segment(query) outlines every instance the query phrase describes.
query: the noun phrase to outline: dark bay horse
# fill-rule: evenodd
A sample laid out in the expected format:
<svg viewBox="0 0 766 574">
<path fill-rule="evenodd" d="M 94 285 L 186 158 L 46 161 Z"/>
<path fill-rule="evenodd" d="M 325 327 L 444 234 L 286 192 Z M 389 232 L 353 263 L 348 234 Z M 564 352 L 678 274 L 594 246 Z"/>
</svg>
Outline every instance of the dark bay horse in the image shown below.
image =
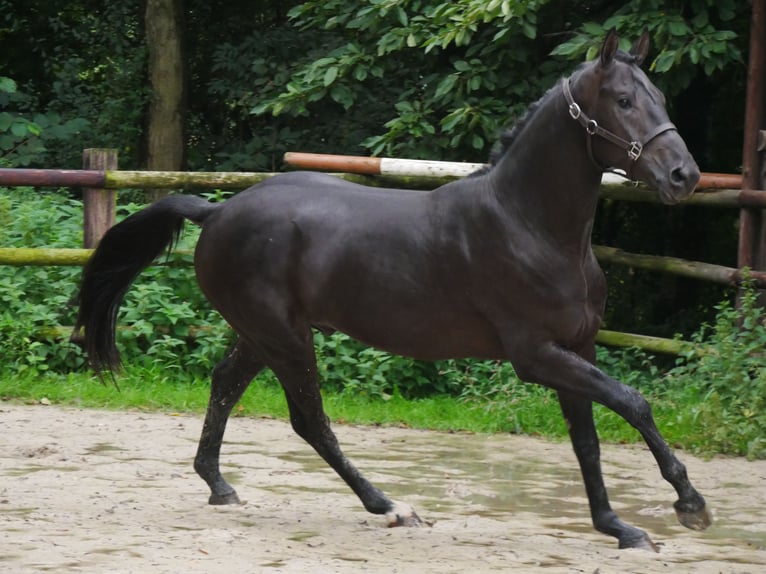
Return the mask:
<svg viewBox="0 0 766 574">
<path fill-rule="evenodd" d="M 210 504 L 237 504 L 238 496 L 219 471 L 219 457 L 227 418 L 253 378 L 265 367 L 272 369 L 284 388 L 292 426 L 349 485 L 369 512 L 386 515 L 391 525 L 411 525 L 421 522 L 410 506 L 394 502 L 364 478 L 342 452 L 323 409 L 311 329 L 338 330 L 379 349 L 426 360 L 467 357 L 510 360 L 520 378 L 556 390 L 584 480 L 595 528 L 618 539 L 620 547 L 655 548 L 646 533 L 621 521 L 610 506 L 600 467 L 599 443 L 592 414 L 593 400 L 613 410 L 642 434 L 663 475 L 679 495 L 675 507 L 681 524 L 699 530 L 711 523 L 703 498 L 691 485 L 686 472 L 655 426 L 650 407 L 640 393 L 596 369 L 594 340 L 605 305 L 605 280 L 591 249 L 590 239 L 602 171 L 611 165 L 657 189 L 663 202 L 674 205 L 693 193 L 699 170 L 667 115 L 663 96 L 639 68 L 649 46 L 645 35 L 626 53 L 618 50 L 618 37 L 609 33 L 596 60 L 583 65 L 543 96 L 504 138 L 505 148 L 483 173 L 425 192 L 361 187 L 324 174 L 305 172 L 281 174 L 216 205 L 194 196 L 170 196 L 125 219 L 107 233 L 85 269 L 79 293 L 78 329 L 84 328 L 84 343 L 93 367 L 100 372 L 119 366 L 114 324 L 124 295 L 137 275 L 175 241 L 185 218 L 203 227 L 195 252 L 196 275 L 203 292 L 240 337 L 233 349 L 214 369 L 210 400 L 194 465 L 211 490 Z"/>
</svg>

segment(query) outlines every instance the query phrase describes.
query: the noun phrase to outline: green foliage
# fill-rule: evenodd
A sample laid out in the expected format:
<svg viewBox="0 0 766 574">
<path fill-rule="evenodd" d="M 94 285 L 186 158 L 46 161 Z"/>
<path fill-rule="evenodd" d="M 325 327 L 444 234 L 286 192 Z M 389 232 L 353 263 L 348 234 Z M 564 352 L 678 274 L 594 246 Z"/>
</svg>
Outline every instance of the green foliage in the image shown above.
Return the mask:
<svg viewBox="0 0 766 574">
<path fill-rule="evenodd" d="M 19 92 L 16 82 L 9 78 L 0 76 L 0 167 L 22 167 L 43 161 L 51 147 L 69 142 L 80 134 L 81 130 L 88 126 L 88 121 L 81 118 L 65 120 L 57 112 L 28 114 L 21 112 L 29 98 L 24 94 Z"/>
<path fill-rule="evenodd" d="M 183 266 L 178 255 L 166 265 L 152 267 L 143 274 L 129 292 L 120 319 L 121 324 L 130 326 L 118 336 L 125 361 L 147 365 L 164 364 L 168 369 L 206 377 L 232 340 L 221 318 L 211 308 L 198 289 L 188 259 Z M 47 334 L 52 327 L 73 325 L 75 311 L 70 302 L 75 293 L 81 269 L 71 267 L 7 267 L 0 267 L 0 346 L 4 352 L 3 367 L 19 372 L 68 371 L 84 368 L 85 360 L 79 347 L 64 340 L 55 340 Z M 0 244 L 4 247 L 70 247 L 81 244 L 82 209 L 79 202 L 57 194 L 37 194 L 31 190 L 17 189 L 0 194 Z M 182 246 L 189 247 L 196 238 L 194 230 L 190 230 Z M 122 217 L 140 206 L 120 206 L 119 212 Z"/>
<path fill-rule="evenodd" d="M 329 335 L 315 333 L 315 340 L 320 378 L 324 389 L 339 393 L 385 399 L 390 399 L 395 393 L 410 399 L 436 394 L 448 394 L 453 390 L 451 381 L 440 378 L 436 364 L 392 355 L 363 345 L 340 333 Z"/>
<path fill-rule="evenodd" d="M 576 61 L 594 57 L 608 29 L 615 27 L 622 35 L 624 49 L 645 30 L 649 30 L 654 48 L 649 69 L 660 74 L 659 85 L 674 97 L 701 74 L 717 78 L 741 67 L 749 13 L 746 2 L 705 0 L 633 0 L 606 7 L 549 0 L 507 1 L 372 0 L 360 3 L 337 0 L 329 2 L 310 1 L 297 4 L 288 14 L 294 26 L 321 39 L 317 47 L 282 71 L 284 80 L 261 92 L 252 112 L 260 117 L 320 115 L 337 105 L 346 111 L 352 122 L 372 91 L 376 96 L 375 109 L 385 108 L 389 118 L 382 123 L 385 130 L 366 138 L 362 144 L 375 155 L 463 160 L 483 160 L 498 131 L 572 67 L 562 60 L 550 60 L 549 54 Z M 575 31 L 569 38 L 565 30 Z"/>
<path fill-rule="evenodd" d="M 657 82 L 660 88 L 671 96 L 686 88 L 701 69 L 707 77 L 730 66 L 743 63 L 742 45 L 736 41 L 744 31 L 731 28 L 747 21 L 750 10 L 746 3 L 735 0 L 632 0 L 626 3 L 602 23 L 591 21 L 582 24 L 575 35 L 555 48 L 551 54 L 574 59 L 594 59 L 607 31 L 614 28 L 622 35 L 622 48 L 627 50 L 630 46 L 629 39 L 636 38 L 645 30 L 650 34 L 655 55 L 648 63 L 649 70 L 662 75 Z"/>
<path fill-rule="evenodd" d="M 72 293 L 66 286 L 75 282 L 79 269 L 62 267 L 38 268 L 0 267 L 0 346 L 3 350 L 3 365 L 18 371 L 44 372 L 50 369 L 69 370 L 84 366 L 84 358 L 76 347 L 66 342 L 55 343 L 44 334 L 46 329 L 64 323 L 73 324 L 68 303 Z M 81 216 L 81 207 L 74 202 L 58 195 L 36 195 L 30 190 L 19 189 L 11 193 L 0 195 L 0 246 L 57 247 L 70 246 L 78 241 L 80 232 L 70 224 L 74 217 Z"/>
<path fill-rule="evenodd" d="M 766 459 L 766 315 L 759 294 L 751 285 L 740 291 L 738 307 L 726 301 L 717 307 L 718 314 L 714 324 L 701 328 L 694 338 L 699 351 L 682 358 L 666 379 L 664 392 L 671 396 L 679 396 L 695 405 L 691 410 L 679 411 L 677 424 L 687 426 L 699 442 L 697 448 L 709 452 L 722 452 Z"/>
<path fill-rule="evenodd" d="M 5 104 L 0 91 L 0 111 L 9 104 L 8 112 L 39 127 L 39 132 L 16 151 L 12 164 L 39 167 L 80 168 L 82 163 L 82 149 L 88 147 L 112 147 L 119 149 L 123 167 L 137 167 L 144 102 L 146 96 L 144 67 L 145 53 L 142 44 L 139 3 L 117 0 L 106 4 L 92 0 L 62 3 L 53 3 L 42 0 L 0 0 L 0 71 L 15 80 L 19 88 Z"/>
<path fill-rule="evenodd" d="M 385 0 L 356 3 L 339 0 L 332 2 L 303 2 L 288 13 L 296 27 L 306 31 L 325 31 L 326 44 L 293 65 L 288 81 L 263 94 L 253 112 L 262 116 L 266 114 L 300 116 L 338 105 L 355 116 L 382 109 L 389 119 L 381 123 L 388 131 L 365 139 L 363 145 L 374 153 L 434 159 L 484 159 L 500 128 L 552 83 L 562 70 L 555 62 L 541 63 L 528 42 L 537 36 L 537 11 L 549 2 L 533 0 L 523 2 L 466 0 L 458 2 L 389 1 Z"/>
<path fill-rule="evenodd" d="M 608 27 L 614 26 L 628 39 L 647 28 L 653 37 L 651 65 L 671 97 L 708 78 L 692 98 L 697 105 L 716 108 L 692 115 L 709 117 L 717 138 L 703 136 L 698 146 L 718 158 L 740 128 L 725 119 L 733 97 L 741 98 L 745 79 L 741 60 L 746 48 L 750 4 L 733 0 L 626 0 L 616 3 L 552 0 L 377 0 L 285 1 L 211 3 L 194 0 L 184 3 L 185 51 L 189 88 L 186 99 L 187 165 L 192 169 L 279 170 L 283 151 L 298 149 L 331 153 L 370 153 L 423 158 L 484 161 L 499 132 L 577 62 L 594 53 Z M 146 52 L 141 4 L 128 0 L 53 3 L 40 0 L 0 0 L 0 71 L 18 82 L 13 105 L 0 120 L 0 157 L 13 150 L 13 164 L 78 168 L 83 147 L 119 148 L 122 167 L 140 168 L 145 110 L 149 95 L 145 74 Z M 726 155 L 726 165 L 707 168 L 719 171 L 737 169 L 739 162 Z"/>
</svg>

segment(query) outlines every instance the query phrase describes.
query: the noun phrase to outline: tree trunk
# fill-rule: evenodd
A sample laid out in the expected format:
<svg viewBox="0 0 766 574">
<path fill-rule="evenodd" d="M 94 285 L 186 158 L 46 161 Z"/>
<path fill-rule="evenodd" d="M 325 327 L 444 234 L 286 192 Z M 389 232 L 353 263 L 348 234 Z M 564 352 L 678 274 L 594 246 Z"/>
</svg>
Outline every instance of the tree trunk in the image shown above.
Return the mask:
<svg viewBox="0 0 766 574">
<path fill-rule="evenodd" d="M 150 170 L 174 171 L 182 168 L 184 156 L 185 83 L 185 72 L 183 62 L 183 53 L 182 0 L 146 0 L 145 23 L 148 58 L 148 72 L 151 91 L 148 119 L 146 168 Z M 147 201 L 153 201 L 167 194 L 167 190 L 146 190 Z"/>
</svg>

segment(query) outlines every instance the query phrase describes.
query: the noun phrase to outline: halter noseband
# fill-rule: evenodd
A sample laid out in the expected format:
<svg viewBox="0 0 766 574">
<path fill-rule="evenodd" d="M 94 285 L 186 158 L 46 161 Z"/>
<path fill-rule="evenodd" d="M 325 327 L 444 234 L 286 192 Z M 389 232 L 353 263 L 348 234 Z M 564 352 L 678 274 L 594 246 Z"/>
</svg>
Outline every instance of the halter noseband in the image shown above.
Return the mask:
<svg viewBox="0 0 766 574">
<path fill-rule="evenodd" d="M 597 122 L 582 111 L 581 107 L 575 102 L 571 92 L 569 77 L 562 80 L 563 93 L 568 106 L 569 115 L 583 126 L 588 134 L 587 143 L 588 154 L 592 162 L 603 171 L 612 171 L 599 164 L 594 157 L 592 151 L 592 136 L 597 135 L 625 150 L 632 163 L 631 163 L 627 173 L 629 179 L 633 179 L 631 175 L 633 165 L 640 157 L 644 147 L 657 137 L 667 131 L 676 130 L 676 126 L 671 122 L 666 122 L 659 125 L 646 137 L 643 143 L 636 140 L 628 141 L 608 130 L 599 126 Z"/>
</svg>

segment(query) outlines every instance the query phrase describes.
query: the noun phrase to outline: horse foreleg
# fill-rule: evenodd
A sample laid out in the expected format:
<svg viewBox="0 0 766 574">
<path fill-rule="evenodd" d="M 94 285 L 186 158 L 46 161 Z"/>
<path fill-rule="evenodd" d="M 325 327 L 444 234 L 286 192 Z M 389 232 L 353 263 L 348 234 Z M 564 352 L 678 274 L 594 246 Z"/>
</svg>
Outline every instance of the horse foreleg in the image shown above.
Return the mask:
<svg viewBox="0 0 766 574">
<path fill-rule="evenodd" d="M 688 478 L 685 467 L 673 453 L 657 429 L 650 406 L 640 392 L 608 376 L 580 356 L 553 343 L 539 345 L 535 353 L 527 353 L 516 363 L 517 373 L 525 380 L 539 383 L 564 393 L 600 403 L 611 409 L 639 431 L 653 454 L 664 479 L 673 486 L 680 498 L 674 505 L 680 523 L 689 528 L 700 530 L 710 525 L 711 521 L 704 499 L 692 485 Z M 586 437 L 592 432 L 578 429 L 577 438 L 587 463 L 588 457 L 593 458 L 586 445 L 593 440 Z M 579 426 L 585 428 L 580 414 Z"/>
<path fill-rule="evenodd" d="M 347 458 L 342 451 L 323 408 L 316 371 L 316 367 L 312 347 L 308 362 L 295 361 L 295 356 L 291 361 L 272 368 L 284 387 L 290 414 L 290 420 L 294 431 L 310 445 L 336 472 L 350 487 L 359 498 L 366 510 L 374 514 L 385 515 L 389 526 L 417 526 L 421 524 L 421 520 L 410 506 L 392 501 L 380 490 L 369 482 Z"/>
<path fill-rule="evenodd" d="M 231 353 L 216 366 L 213 372 L 210 398 L 194 463 L 194 467 L 199 476 L 207 483 L 211 491 L 209 505 L 239 504 L 240 501 L 234 488 L 226 482 L 221 474 L 219 464 L 220 452 L 227 421 L 232 409 L 242 396 L 252 379 L 263 369 L 264 365 L 247 353 L 240 341 Z"/>
<path fill-rule="evenodd" d="M 579 463 L 590 507 L 593 524 L 597 530 L 618 539 L 620 548 L 642 548 L 657 551 L 657 548 L 645 532 L 623 522 L 611 508 L 603 478 L 600 461 L 600 445 L 593 419 L 592 404 L 590 400 L 559 391 L 559 400 L 564 417 L 566 421 L 574 451 Z"/>
</svg>

